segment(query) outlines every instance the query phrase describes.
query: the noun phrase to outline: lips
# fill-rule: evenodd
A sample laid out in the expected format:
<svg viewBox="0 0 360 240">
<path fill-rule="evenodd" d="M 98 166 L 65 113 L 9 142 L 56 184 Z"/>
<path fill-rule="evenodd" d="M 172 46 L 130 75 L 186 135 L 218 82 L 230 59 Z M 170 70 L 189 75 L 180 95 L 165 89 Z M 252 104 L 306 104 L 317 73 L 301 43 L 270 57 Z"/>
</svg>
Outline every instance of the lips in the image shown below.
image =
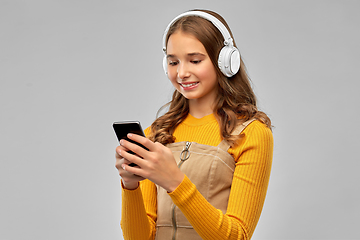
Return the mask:
<svg viewBox="0 0 360 240">
<path fill-rule="evenodd" d="M 196 87 L 197 87 L 197 86 L 199 82 L 192 82 L 190 83 L 179 83 L 184 90 L 187 90 L 192 89 Z"/>
</svg>

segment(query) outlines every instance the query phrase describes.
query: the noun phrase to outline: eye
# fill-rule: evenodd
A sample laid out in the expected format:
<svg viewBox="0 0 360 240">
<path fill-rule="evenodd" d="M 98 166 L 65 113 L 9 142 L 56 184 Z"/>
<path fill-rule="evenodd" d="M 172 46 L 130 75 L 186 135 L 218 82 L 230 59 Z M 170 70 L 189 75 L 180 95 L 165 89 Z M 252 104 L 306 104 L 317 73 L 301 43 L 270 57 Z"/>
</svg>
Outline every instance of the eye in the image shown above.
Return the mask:
<svg viewBox="0 0 360 240">
<path fill-rule="evenodd" d="M 202 63 L 201 62 L 201 60 L 192 60 L 191 63 L 196 64 Z"/>
<path fill-rule="evenodd" d="M 171 66 L 175 66 L 179 63 L 176 61 L 168 61 L 168 64 Z"/>
</svg>

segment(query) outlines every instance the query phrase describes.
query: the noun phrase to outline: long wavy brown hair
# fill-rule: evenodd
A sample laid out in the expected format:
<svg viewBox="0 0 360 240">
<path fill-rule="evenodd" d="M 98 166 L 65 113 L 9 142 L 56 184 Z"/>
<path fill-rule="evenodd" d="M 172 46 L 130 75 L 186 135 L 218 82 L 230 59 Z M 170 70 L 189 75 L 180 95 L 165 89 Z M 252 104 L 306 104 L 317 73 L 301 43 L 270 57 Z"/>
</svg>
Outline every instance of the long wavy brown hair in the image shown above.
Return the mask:
<svg viewBox="0 0 360 240">
<path fill-rule="evenodd" d="M 240 69 L 237 74 L 230 78 L 223 75 L 217 65 L 217 59 L 221 49 L 224 45 L 224 38 L 220 31 L 210 22 L 203 18 L 196 16 L 186 16 L 173 23 L 168 32 L 166 38 L 166 45 L 171 34 L 180 31 L 195 36 L 204 46 L 216 70 L 218 79 L 218 91 L 214 113 L 219 123 L 221 135 L 226 140 L 232 145 L 236 145 L 237 141 L 242 135 L 235 136 L 231 135 L 236 126 L 252 118 L 259 120 L 271 129 L 271 121 L 267 115 L 257 109 L 256 98 L 251 86 L 249 77 L 242 59 L 241 60 Z M 162 107 L 159 111 L 169 106 L 168 111 L 163 115 L 157 118 L 151 125 L 151 132 L 149 136 L 150 140 L 164 144 L 173 143 L 175 140 L 173 133 L 175 129 L 187 116 L 189 112 L 189 107 L 188 100 L 180 93 L 175 89 L 171 101 Z M 233 37 L 228 25 L 224 19 L 218 14 L 214 12 L 206 10 L 195 10 L 206 12 L 218 18 L 227 28 Z"/>
</svg>

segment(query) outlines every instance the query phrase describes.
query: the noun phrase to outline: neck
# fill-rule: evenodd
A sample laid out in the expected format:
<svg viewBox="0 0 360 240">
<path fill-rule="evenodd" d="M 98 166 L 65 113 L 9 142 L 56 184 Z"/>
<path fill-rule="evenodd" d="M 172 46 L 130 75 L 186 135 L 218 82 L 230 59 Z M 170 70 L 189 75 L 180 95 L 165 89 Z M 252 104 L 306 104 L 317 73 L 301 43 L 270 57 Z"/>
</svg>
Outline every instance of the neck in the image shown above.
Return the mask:
<svg viewBox="0 0 360 240">
<path fill-rule="evenodd" d="M 213 104 L 202 104 L 200 100 L 199 102 L 199 99 L 193 99 L 189 100 L 189 112 L 193 117 L 197 118 L 201 118 L 211 114 L 215 111 L 214 110 Z"/>
</svg>

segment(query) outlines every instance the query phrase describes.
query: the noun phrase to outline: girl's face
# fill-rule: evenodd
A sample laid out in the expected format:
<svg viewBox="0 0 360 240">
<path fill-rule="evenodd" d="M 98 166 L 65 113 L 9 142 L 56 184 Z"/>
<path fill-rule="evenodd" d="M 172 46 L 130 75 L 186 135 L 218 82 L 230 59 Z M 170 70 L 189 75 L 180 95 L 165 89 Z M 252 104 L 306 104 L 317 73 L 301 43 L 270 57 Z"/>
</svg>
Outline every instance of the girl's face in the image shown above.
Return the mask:
<svg viewBox="0 0 360 240">
<path fill-rule="evenodd" d="M 179 31 L 175 31 L 169 38 L 167 46 L 168 77 L 174 86 L 183 96 L 191 101 L 213 104 L 217 93 L 217 89 L 218 81 L 216 71 L 206 50 L 202 43 L 192 35 Z"/>
</svg>

